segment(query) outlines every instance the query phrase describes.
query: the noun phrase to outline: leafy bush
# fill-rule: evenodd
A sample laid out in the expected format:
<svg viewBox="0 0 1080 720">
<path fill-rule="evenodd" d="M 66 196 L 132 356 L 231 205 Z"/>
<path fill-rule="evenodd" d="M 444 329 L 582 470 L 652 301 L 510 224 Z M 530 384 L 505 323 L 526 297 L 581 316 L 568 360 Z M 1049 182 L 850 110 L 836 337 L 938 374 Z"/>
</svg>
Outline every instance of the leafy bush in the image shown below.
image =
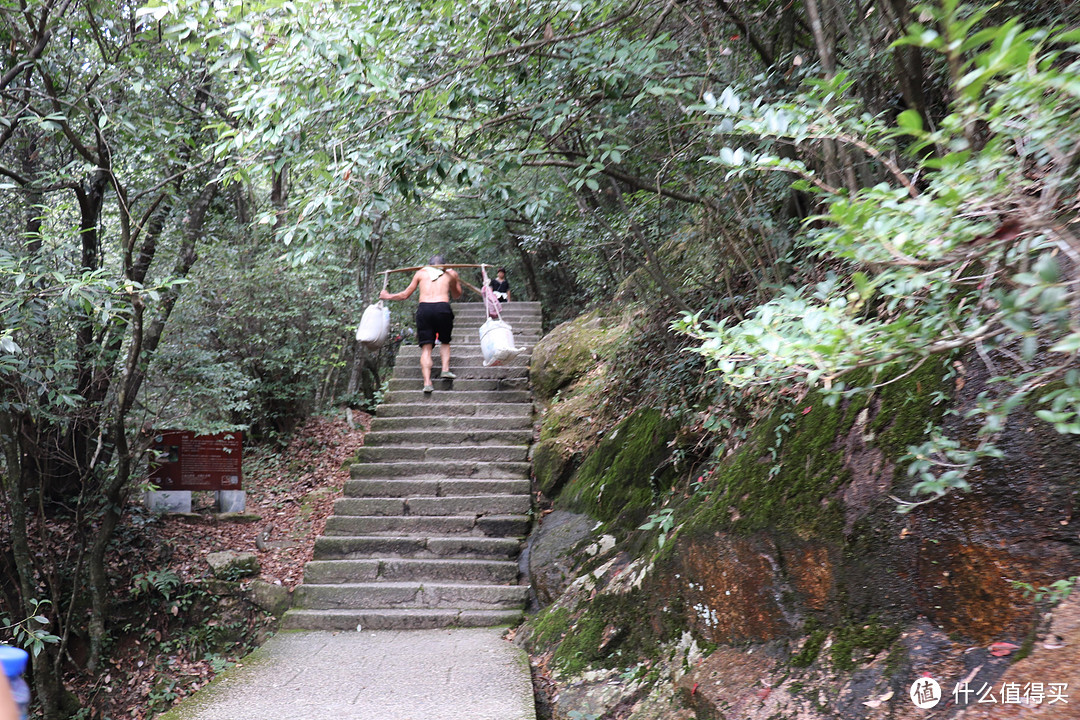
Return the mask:
<svg viewBox="0 0 1080 720">
<path fill-rule="evenodd" d="M 1016 21 L 980 29 L 984 13 L 947 0 L 941 9 L 925 8 L 938 29 L 915 24 L 899 43 L 939 54 L 950 71 L 951 104 L 943 117 L 923 117 L 913 109 L 900 113 L 894 124 L 861 111 L 850 76 L 842 71 L 829 79 L 808 79 L 797 96 L 778 101 L 747 99 L 731 87 L 717 97 L 707 93 L 696 111 L 714 122 L 715 132 L 743 145 L 725 148 L 707 161 L 730 168 L 729 179 L 764 171 L 798 175 L 797 187 L 817 193 L 823 212 L 809 220 L 800 247 L 832 270 L 816 283 L 784 288 L 739 323 L 703 321 L 701 314 L 684 316 L 677 327 L 703 341 L 698 351 L 711 360 L 729 385 L 741 388 L 820 387 L 832 401 L 869 390 L 882 374 L 907 375 L 931 357 L 965 349 L 977 350 L 998 378 L 993 392 L 983 393 L 973 414 L 982 422 L 977 446 L 967 447 L 933 427 L 923 442 L 909 447 L 910 472 L 919 478 L 912 492 L 934 498 L 967 485 L 966 474 L 980 459 L 1000 454 L 993 442 L 1011 412 L 1025 402 L 1038 405 L 1037 415 L 1063 433 L 1080 434 L 1080 273 L 1080 243 L 1066 220 L 1080 209 L 1075 129 L 1080 121 L 1080 61 L 1074 59 L 1080 32 L 1025 28 Z M 829 143 L 844 147 L 877 174 L 881 181 L 862 189 L 835 184 L 838 174 L 778 151 L 783 146 Z M 853 370 L 871 368 L 870 381 L 851 384 Z M 902 511 L 920 503 L 901 502 Z"/>
</svg>

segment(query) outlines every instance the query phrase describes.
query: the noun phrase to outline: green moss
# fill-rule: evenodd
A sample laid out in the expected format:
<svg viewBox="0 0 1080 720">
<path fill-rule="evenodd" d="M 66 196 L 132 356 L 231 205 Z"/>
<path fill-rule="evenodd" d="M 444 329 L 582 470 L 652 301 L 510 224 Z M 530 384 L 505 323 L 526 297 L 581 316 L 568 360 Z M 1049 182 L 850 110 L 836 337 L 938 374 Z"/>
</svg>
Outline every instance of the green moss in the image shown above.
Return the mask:
<svg viewBox="0 0 1080 720">
<path fill-rule="evenodd" d="M 938 362 L 928 362 L 907 377 L 879 388 L 874 394 L 857 395 L 830 407 L 819 393 L 812 393 L 794 409 L 780 408 L 754 431 L 741 450 L 732 458 L 719 466 L 710 487 L 712 499 L 699 508 L 687 525 L 688 529 L 713 530 L 723 528 L 749 533 L 768 529 L 794 532 L 798 534 L 836 535 L 843 528 L 843 508 L 837 492 L 851 475 L 844 465 L 844 440 L 863 412 L 873 405 L 879 409 L 867 426 L 869 442 L 894 461 L 903 455 L 907 447 L 922 440 L 928 422 L 939 421 L 947 405 L 944 401 L 945 371 Z M 853 384 L 869 383 L 868 375 L 853 379 Z"/>
<path fill-rule="evenodd" d="M 938 361 L 930 360 L 906 377 L 879 388 L 876 393 L 880 409 L 869 425 L 869 429 L 876 434 L 872 443 L 892 459 L 901 458 L 909 445 L 919 443 L 925 437 L 927 424 L 939 422 L 948 406 L 946 391 L 948 372 Z"/>
<path fill-rule="evenodd" d="M 872 618 L 868 623 L 843 627 L 835 631 L 833 644 L 830 651 L 831 659 L 835 668 L 842 671 L 853 671 L 858 664 L 854 656 L 855 651 L 861 651 L 867 655 L 872 656 L 890 647 L 900 635 L 900 628 L 882 626 Z"/>
<path fill-rule="evenodd" d="M 626 594 L 599 594 L 587 604 L 553 654 L 553 662 L 564 673 L 575 676 L 590 667 L 626 667 L 636 661 L 657 658 L 663 644 L 679 636 L 683 629 L 676 620 L 683 615 L 678 612 L 655 614 L 650 610 L 651 605 L 643 590 L 635 590 Z"/>
<path fill-rule="evenodd" d="M 530 648 L 537 650 L 558 642 L 568 631 L 571 625 L 571 612 L 565 608 L 550 605 L 538 613 L 528 624 L 532 630 L 529 640 Z"/>
<path fill-rule="evenodd" d="M 842 509 L 834 495 L 850 474 L 845 468 L 842 450 L 836 447 L 838 438 L 844 437 L 866 404 L 855 400 L 829 407 L 820 395 L 813 393 L 794 410 L 778 411 L 759 427 L 734 458 L 720 466 L 710 487 L 712 498 L 691 519 L 687 526 L 692 530 L 725 528 L 748 533 L 768 529 L 835 534 L 842 526 Z"/>
<path fill-rule="evenodd" d="M 789 664 L 795 667 L 809 667 L 816 659 L 829 634 L 827 629 L 818 627 L 811 630 L 800 652 L 795 655 L 790 659 Z"/>
<path fill-rule="evenodd" d="M 553 656 L 553 660 L 561 670 L 571 675 L 579 674 L 592 664 L 603 659 L 606 655 L 600 647 L 607 620 L 602 614 L 587 612 L 574 624 L 573 630 L 559 645 Z"/>
<path fill-rule="evenodd" d="M 668 445 L 678 429 L 677 421 L 665 418 L 659 410 L 642 408 L 621 423 L 590 453 L 560 496 L 557 504 L 572 511 L 586 513 L 603 521 L 611 522 L 623 515 L 627 525 L 640 522 L 656 495 L 671 486 L 675 474 L 669 470 L 656 473 L 671 452 Z"/>
<path fill-rule="evenodd" d="M 616 319 L 603 317 L 597 310 L 557 326 L 535 346 L 532 356 L 530 375 L 534 390 L 541 399 L 552 398 L 555 393 L 581 377 L 604 355 L 619 342 L 625 330 Z"/>
<path fill-rule="evenodd" d="M 537 482 L 538 489 L 546 495 L 550 497 L 556 494 L 566 479 L 570 465 L 570 458 L 565 456 L 558 443 L 553 440 L 542 440 L 533 447 L 533 469 Z"/>
<path fill-rule="evenodd" d="M 886 659 L 884 671 L 884 675 L 888 678 L 894 677 L 903 671 L 907 654 L 903 644 L 898 643 L 894 643 Z"/>
</svg>

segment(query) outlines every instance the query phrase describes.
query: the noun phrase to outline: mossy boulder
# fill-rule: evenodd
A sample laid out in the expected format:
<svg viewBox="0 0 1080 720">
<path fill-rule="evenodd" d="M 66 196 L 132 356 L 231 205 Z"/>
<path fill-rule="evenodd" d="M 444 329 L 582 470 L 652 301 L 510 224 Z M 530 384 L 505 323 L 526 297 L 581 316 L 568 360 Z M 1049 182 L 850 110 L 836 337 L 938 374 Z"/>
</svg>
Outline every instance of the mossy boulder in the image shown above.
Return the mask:
<svg viewBox="0 0 1080 720">
<path fill-rule="evenodd" d="M 658 409 L 646 408 L 636 411 L 615 427 L 585 459 L 557 500 L 557 505 L 576 512 L 586 513 L 602 521 L 611 522 L 621 518 L 627 528 L 634 528 L 645 515 L 657 495 L 669 488 L 676 475 L 664 462 L 671 456 L 669 444 L 678 431 L 678 421 L 664 416 Z"/>
<path fill-rule="evenodd" d="M 553 439 L 539 441 L 533 448 L 533 467 L 538 489 L 550 498 L 556 494 L 568 478 L 572 469 L 571 454 L 561 443 Z"/>
<path fill-rule="evenodd" d="M 253 553 L 228 550 L 210 553 L 205 557 L 214 577 L 223 580 L 235 580 L 246 577 L 257 576 L 260 571 L 260 565 L 257 556 Z"/>
<path fill-rule="evenodd" d="M 603 316 L 596 310 L 561 324 L 548 333 L 533 349 L 530 372 L 533 390 L 541 400 L 553 398 L 555 393 L 585 375 L 623 336 L 625 329 L 618 321 Z"/>
</svg>

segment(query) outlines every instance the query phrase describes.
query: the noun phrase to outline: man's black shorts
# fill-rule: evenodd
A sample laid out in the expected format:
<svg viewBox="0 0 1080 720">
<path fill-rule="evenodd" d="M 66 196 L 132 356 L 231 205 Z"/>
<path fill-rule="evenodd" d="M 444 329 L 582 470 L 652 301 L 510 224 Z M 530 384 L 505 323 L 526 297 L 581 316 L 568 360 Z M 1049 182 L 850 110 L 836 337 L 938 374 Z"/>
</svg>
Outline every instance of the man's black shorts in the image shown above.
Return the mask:
<svg viewBox="0 0 1080 720">
<path fill-rule="evenodd" d="M 436 338 L 442 343 L 451 344 L 454 315 L 449 302 L 437 302 L 435 303 L 419 303 L 415 316 L 417 327 L 417 341 L 420 346 L 434 344 Z"/>
</svg>

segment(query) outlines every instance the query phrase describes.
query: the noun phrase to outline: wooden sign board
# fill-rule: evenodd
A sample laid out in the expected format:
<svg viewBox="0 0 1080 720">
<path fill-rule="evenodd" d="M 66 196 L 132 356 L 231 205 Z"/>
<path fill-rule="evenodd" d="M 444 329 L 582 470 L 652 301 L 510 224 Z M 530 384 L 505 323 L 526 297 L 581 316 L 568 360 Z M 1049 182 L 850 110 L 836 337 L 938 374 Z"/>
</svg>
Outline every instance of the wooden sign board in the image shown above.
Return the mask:
<svg viewBox="0 0 1080 720">
<path fill-rule="evenodd" d="M 198 435 L 189 431 L 165 430 L 156 432 L 152 446 L 153 456 L 150 462 L 150 481 L 162 490 L 171 491 L 198 491 L 241 490 L 242 464 L 242 433 L 237 432 L 208 435 Z"/>
</svg>

